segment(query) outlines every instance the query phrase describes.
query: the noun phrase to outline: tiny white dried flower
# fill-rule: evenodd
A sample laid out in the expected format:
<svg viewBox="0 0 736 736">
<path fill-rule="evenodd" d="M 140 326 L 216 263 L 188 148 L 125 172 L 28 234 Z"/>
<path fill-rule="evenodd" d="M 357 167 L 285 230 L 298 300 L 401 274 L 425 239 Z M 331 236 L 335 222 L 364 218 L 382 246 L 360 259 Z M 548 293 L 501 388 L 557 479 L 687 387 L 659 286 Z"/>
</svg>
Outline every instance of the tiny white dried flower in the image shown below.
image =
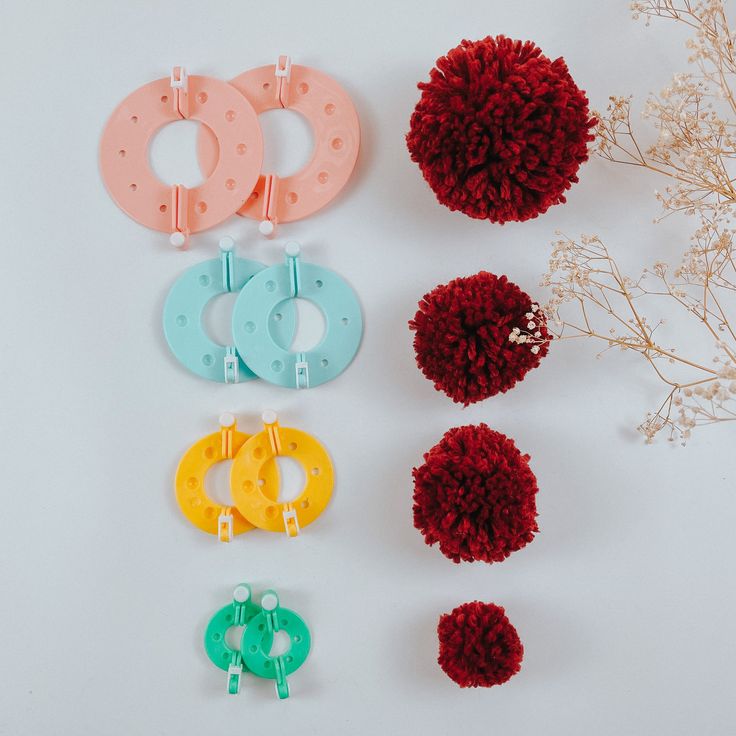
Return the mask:
<svg viewBox="0 0 736 736">
<path fill-rule="evenodd" d="M 536 327 L 536 323 L 533 321 L 529 321 L 527 325 L 527 328 L 531 330 L 535 328 Z"/>
<path fill-rule="evenodd" d="M 538 353 L 540 349 L 538 345 L 535 345 L 531 347 L 531 351 L 533 354 L 537 354 Z"/>
</svg>

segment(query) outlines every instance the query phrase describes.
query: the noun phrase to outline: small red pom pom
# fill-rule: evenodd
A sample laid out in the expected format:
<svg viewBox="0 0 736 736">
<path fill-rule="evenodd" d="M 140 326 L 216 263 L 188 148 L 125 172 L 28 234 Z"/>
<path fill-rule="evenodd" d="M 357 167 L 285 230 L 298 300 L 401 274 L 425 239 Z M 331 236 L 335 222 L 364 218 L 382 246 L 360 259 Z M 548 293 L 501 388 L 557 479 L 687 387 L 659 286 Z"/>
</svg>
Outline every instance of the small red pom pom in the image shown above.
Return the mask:
<svg viewBox="0 0 736 736">
<path fill-rule="evenodd" d="M 523 656 L 523 646 L 516 630 L 507 617 L 503 608 L 494 604 L 475 601 L 459 605 L 451 613 L 440 616 L 438 628 L 439 646 L 438 662 L 445 673 L 462 687 L 489 687 L 503 683 L 519 672 Z"/>
<path fill-rule="evenodd" d="M 425 464 L 413 469 L 414 489 L 414 525 L 423 534 L 427 545 L 439 544 L 440 551 L 453 562 L 468 561 L 500 562 L 532 541 L 537 530 L 536 494 L 538 490 L 536 479 L 528 463 L 529 455 L 522 455 L 511 439 L 482 423 L 476 426 L 468 425 L 448 430 L 438 444 L 424 455 Z"/>
<path fill-rule="evenodd" d="M 486 271 L 473 276 L 455 279 L 447 284 L 438 286 L 424 296 L 414 317 L 409 323 L 410 329 L 415 331 L 414 346 L 418 366 L 426 377 L 434 382 L 435 388 L 445 392 L 453 401 L 467 405 L 509 390 L 547 354 L 550 337 L 544 314 L 528 295 L 504 276 L 499 277 Z"/>
<path fill-rule="evenodd" d="M 587 96 L 575 84 L 562 57 L 551 62 L 532 41 L 522 42 L 499 36 L 472 42 L 466 40 L 439 59 L 430 73 L 430 82 L 417 85 L 423 93 L 411 118 L 407 144 L 412 160 L 418 163 L 424 177 L 442 204 L 472 217 L 498 223 L 528 220 L 546 212 L 549 207 L 565 201 L 564 193 L 577 179 L 577 170 L 588 157 L 587 144 L 595 138 L 589 131 L 597 122 L 589 113 Z"/>
</svg>

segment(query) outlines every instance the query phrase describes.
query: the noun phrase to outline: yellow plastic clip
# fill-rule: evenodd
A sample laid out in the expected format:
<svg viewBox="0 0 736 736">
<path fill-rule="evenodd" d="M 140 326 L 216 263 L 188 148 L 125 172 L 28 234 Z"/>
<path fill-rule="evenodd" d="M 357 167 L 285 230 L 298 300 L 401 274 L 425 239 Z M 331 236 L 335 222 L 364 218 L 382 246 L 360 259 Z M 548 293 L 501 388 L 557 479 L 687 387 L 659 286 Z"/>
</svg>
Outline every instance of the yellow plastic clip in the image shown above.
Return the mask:
<svg viewBox="0 0 736 736">
<path fill-rule="evenodd" d="M 297 537 L 300 531 L 298 519 L 296 510 L 293 503 L 284 503 L 282 512 L 284 523 L 285 531 L 288 537 Z"/>
<path fill-rule="evenodd" d="M 232 507 L 224 507 L 218 518 L 218 539 L 222 542 L 229 542 L 232 540 L 233 532 L 233 524 Z"/>
</svg>

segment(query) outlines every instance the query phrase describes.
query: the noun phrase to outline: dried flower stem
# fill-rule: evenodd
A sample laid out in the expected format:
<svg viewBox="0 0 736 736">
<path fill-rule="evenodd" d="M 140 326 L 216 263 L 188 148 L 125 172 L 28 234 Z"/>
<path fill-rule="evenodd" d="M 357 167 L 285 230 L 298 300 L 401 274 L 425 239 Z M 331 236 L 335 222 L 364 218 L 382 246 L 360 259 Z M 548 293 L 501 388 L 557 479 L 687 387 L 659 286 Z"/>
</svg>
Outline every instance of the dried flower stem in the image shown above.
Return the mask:
<svg viewBox="0 0 736 736">
<path fill-rule="evenodd" d="M 736 420 L 736 323 L 731 316 L 736 305 L 736 261 L 732 218 L 736 204 L 736 99 L 732 87 L 736 79 L 735 38 L 728 24 L 722 0 L 651 0 L 631 3 L 634 17 L 660 17 L 684 23 L 695 31 L 688 45 L 695 73 L 675 75 L 671 85 L 648 101 L 644 115 L 653 121 L 660 138 L 648 148 L 640 144 L 631 121 L 630 97 L 612 97 L 606 114 L 598 114 L 596 154 L 613 163 L 631 165 L 668 177 L 665 191 L 655 193 L 665 217 L 676 212 L 698 216 L 699 224 L 675 271 L 659 261 L 635 281 L 624 275 L 598 236 L 582 236 L 578 241 L 564 236 L 554 243 L 548 271 L 542 283 L 551 287 L 553 295 L 545 310 L 558 339 L 589 337 L 606 342 L 606 346 L 640 354 L 670 390 L 656 412 L 649 414 L 639 428 L 650 442 L 664 428 L 672 439 L 688 440 L 694 426 Z M 676 346 L 663 346 L 654 337 L 664 319 L 649 320 L 644 307 L 656 306 L 659 300 L 694 319 L 715 347 L 708 359 L 682 354 Z M 571 308 L 578 316 L 568 316 Z"/>
</svg>

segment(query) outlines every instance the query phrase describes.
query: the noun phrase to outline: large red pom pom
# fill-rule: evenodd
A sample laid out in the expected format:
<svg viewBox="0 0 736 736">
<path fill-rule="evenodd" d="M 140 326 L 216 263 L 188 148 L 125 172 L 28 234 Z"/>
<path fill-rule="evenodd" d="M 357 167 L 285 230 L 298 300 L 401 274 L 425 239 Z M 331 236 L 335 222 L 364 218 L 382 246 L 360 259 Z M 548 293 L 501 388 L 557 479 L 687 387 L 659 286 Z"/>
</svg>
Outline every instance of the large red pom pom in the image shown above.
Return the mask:
<svg viewBox="0 0 736 736">
<path fill-rule="evenodd" d="M 412 160 L 416 162 L 440 203 L 474 218 L 500 223 L 527 220 L 545 212 L 552 205 L 565 202 L 564 192 L 576 181 L 578 168 L 588 157 L 587 144 L 595 138 L 589 131 L 598 122 L 590 116 L 587 98 L 574 82 L 563 59 L 549 60 L 532 41 L 521 42 L 498 36 L 472 42 L 466 40 L 439 59 L 430 73 L 430 82 L 418 84 L 422 94 L 413 114 L 406 139 Z"/>
<path fill-rule="evenodd" d="M 439 443 L 424 455 L 424 465 L 413 469 L 414 489 L 414 525 L 423 535 L 429 547 L 438 542 L 441 553 L 455 562 L 470 561 L 500 562 L 532 540 L 537 529 L 536 494 L 538 490 L 536 479 L 528 463 L 529 455 L 522 455 L 511 439 L 482 423 L 476 426 L 468 425 L 448 430 Z"/>
<path fill-rule="evenodd" d="M 460 605 L 450 613 L 441 616 L 438 627 L 439 647 L 438 662 L 445 673 L 462 687 L 487 687 L 504 683 L 519 671 L 523 656 L 523 646 L 516 630 L 507 617 L 503 608 L 494 604 L 475 601 Z"/>
<path fill-rule="evenodd" d="M 508 390 L 521 380 L 530 369 L 537 367 L 548 351 L 549 335 L 544 314 L 528 295 L 504 276 L 499 277 L 485 271 L 473 276 L 455 279 L 447 284 L 438 286 L 424 296 L 414 317 L 408 324 L 415 333 L 414 342 L 417 364 L 425 376 L 433 381 L 436 389 L 444 391 L 453 401 L 467 405 Z"/>
</svg>

